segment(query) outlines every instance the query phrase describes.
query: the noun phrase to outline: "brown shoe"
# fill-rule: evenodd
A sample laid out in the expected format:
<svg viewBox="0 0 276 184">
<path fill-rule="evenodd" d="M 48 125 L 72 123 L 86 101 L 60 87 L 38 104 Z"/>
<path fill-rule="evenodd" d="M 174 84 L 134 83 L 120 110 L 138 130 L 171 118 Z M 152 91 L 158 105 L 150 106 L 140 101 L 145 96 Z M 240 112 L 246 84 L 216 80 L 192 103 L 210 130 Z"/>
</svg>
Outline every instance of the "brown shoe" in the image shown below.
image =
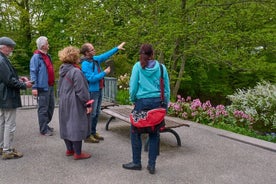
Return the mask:
<svg viewBox="0 0 276 184">
<path fill-rule="evenodd" d="M 4 148 L 0 148 L 0 155 L 2 155 L 3 149 Z"/>
<path fill-rule="evenodd" d="M 14 157 L 13 152 L 5 151 L 3 151 L 2 154 L 2 159 L 4 160 L 9 159 L 13 159 Z"/>
<path fill-rule="evenodd" d="M 19 158 L 23 157 L 23 153 L 19 152 L 14 148 L 10 150 L 13 152 L 15 158 Z"/>
<path fill-rule="evenodd" d="M 94 138 L 95 137 L 91 135 L 83 141 L 86 143 L 99 143 L 99 140 Z"/>
<path fill-rule="evenodd" d="M 102 140 L 104 140 L 104 137 L 100 136 L 99 133 L 95 133 L 97 134 L 93 135 L 95 139 Z"/>
<path fill-rule="evenodd" d="M 20 152 L 16 151 L 16 149 L 10 149 L 7 151 L 3 151 L 2 154 L 2 158 L 3 160 L 10 159 L 15 159 L 23 157 L 23 154 Z"/>
</svg>

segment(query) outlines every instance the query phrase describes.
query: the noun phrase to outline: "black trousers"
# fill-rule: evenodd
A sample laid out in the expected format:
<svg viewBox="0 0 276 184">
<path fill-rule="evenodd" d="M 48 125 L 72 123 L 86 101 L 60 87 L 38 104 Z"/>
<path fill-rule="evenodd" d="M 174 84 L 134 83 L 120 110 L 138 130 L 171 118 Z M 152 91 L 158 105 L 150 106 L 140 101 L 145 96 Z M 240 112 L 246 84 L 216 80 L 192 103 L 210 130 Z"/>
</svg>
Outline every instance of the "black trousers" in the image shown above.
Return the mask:
<svg viewBox="0 0 276 184">
<path fill-rule="evenodd" d="M 78 155 L 82 154 L 81 153 L 82 143 L 82 141 L 69 141 L 71 140 L 64 139 L 65 145 L 66 143 L 67 150 L 72 151 L 72 150 Z"/>
</svg>

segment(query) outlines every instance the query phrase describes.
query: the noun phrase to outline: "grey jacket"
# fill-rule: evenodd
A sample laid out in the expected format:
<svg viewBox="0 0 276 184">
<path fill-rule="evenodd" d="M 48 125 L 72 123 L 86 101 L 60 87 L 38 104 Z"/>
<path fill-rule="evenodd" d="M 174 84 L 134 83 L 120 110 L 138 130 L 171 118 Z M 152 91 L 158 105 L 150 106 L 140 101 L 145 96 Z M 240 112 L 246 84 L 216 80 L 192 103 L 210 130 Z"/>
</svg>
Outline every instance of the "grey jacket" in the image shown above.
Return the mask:
<svg viewBox="0 0 276 184">
<path fill-rule="evenodd" d="M 20 89 L 26 89 L 26 84 L 23 82 L 19 81 L 19 78 L 14 68 L 11 64 L 8 58 L 1 52 L 0 53 L 0 108 L 15 108 L 20 107 L 22 106 L 21 102 L 20 93 Z"/>
<path fill-rule="evenodd" d="M 88 90 L 88 84 L 81 70 L 77 68 L 70 64 L 62 64 L 59 71 L 59 75 L 60 75 L 58 87 L 59 103 L 59 114 L 60 136 L 62 139 L 66 139 L 72 141 L 80 141 L 86 138 L 90 133 L 90 129 L 89 116 L 86 112 L 86 103 L 89 101 L 90 97 Z"/>
</svg>

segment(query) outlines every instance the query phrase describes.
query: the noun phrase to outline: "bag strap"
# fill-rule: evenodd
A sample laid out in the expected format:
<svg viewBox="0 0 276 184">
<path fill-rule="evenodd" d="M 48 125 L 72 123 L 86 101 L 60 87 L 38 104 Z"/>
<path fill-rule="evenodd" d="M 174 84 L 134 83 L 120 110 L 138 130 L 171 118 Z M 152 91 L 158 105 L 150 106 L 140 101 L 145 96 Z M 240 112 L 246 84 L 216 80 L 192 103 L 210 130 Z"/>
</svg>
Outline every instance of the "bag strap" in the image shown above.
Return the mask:
<svg viewBox="0 0 276 184">
<path fill-rule="evenodd" d="M 99 64 L 98 61 L 94 60 L 93 57 L 92 58 L 88 58 L 90 59 L 86 58 L 86 62 L 87 61 L 93 64 L 92 67 L 92 71 L 94 71 L 95 67 L 96 64 L 97 68 L 99 68 Z"/>
<path fill-rule="evenodd" d="M 159 63 L 161 72 L 160 81 L 161 95 L 161 101 L 164 102 L 164 81 L 163 72 L 163 68 L 162 64 Z"/>
</svg>

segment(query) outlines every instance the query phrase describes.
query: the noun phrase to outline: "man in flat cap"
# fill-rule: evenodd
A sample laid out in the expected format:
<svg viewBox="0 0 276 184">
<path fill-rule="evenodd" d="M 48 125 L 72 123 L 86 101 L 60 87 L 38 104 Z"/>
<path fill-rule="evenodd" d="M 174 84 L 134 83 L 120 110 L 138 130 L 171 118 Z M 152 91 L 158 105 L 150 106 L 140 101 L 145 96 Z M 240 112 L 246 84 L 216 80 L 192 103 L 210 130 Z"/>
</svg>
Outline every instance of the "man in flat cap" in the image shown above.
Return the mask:
<svg viewBox="0 0 276 184">
<path fill-rule="evenodd" d="M 12 145 L 15 131 L 16 127 L 16 108 L 21 107 L 20 89 L 32 88 L 32 83 L 25 77 L 19 78 L 14 68 L 11 64 L 10 60 L 8 58 L 12 53 L 16 44 L 11 38 L 5 37 L 1 37 L 0 40 L 0 155 L 2 155 L 2 159 L 10 159 L 19 158 L 23 156 L 23 154 L 17 151 Z"/>
</svg>

